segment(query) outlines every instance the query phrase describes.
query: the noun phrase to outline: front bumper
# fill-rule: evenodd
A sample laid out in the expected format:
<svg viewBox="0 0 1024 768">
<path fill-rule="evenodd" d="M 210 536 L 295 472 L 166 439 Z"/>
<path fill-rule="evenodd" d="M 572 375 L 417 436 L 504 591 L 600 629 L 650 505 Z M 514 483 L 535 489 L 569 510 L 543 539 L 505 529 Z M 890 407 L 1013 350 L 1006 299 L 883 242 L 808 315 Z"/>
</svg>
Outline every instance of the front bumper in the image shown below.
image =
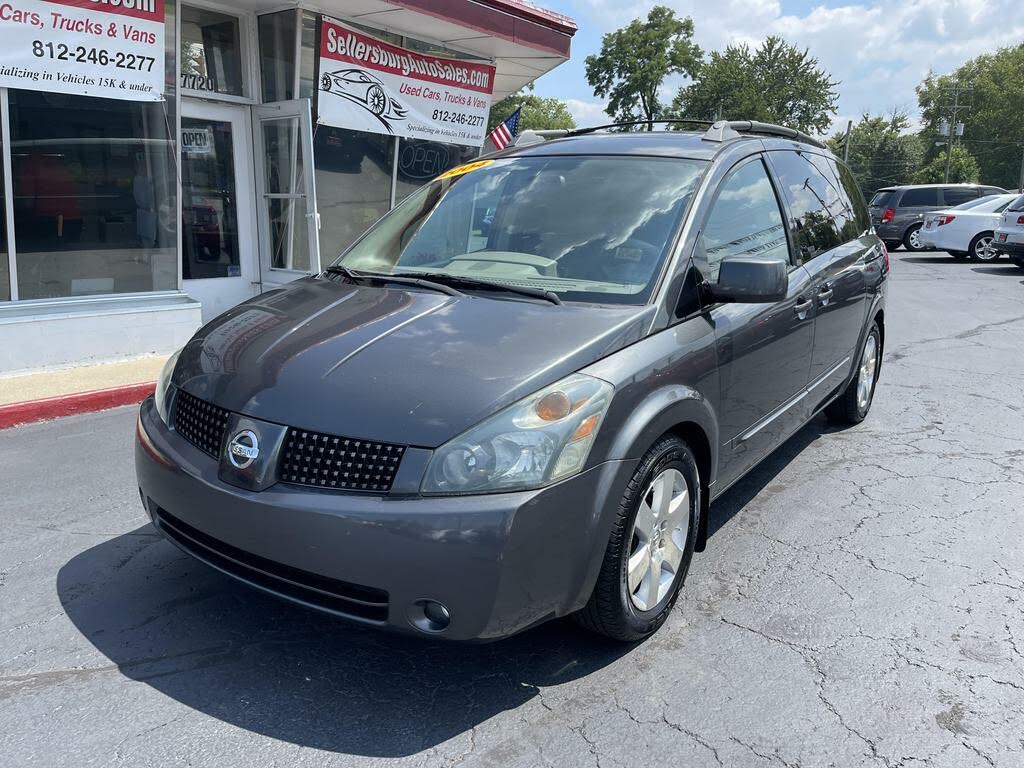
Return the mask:
<svg viewBox="0 0 1024 768">
<path fill-rule="evenodd" d="M 538 491 L 455 497 L 388 496 L 322 491 L 278 483 L 260 492 L 244 490 L 219 480 L 217 462 L 167 428 L 148 399 L 140 409 L 135 448 L 136 471 L 142 499 L 156 527 L 173 543 L 205 562 L 264 591 L 362 623 L 409 632 L 424 632 L 415 623 L 423 615 L 416 602 L 428 599 L 443 604 L 451 615 L 450 625 L 436 636 L 458 640 L 486 640 L 507 636 L 549 618 L 568 614 L 585 605 L 596 579 L 617 503 L 637 462 L 607 462 L 553 486 Z"/>
</svg>

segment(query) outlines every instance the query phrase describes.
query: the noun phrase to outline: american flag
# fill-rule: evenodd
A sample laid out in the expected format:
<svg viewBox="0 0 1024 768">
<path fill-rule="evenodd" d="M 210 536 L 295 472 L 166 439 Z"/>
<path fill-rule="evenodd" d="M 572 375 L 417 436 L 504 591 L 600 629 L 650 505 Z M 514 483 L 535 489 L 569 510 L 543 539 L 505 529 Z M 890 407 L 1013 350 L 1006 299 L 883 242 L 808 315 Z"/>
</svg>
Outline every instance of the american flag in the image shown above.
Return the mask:
<svg viewBox="0 0 1024 768">
<path fill-rule="evenodd" d="M 494 129 L 488 137 L 498 151 L 505 148 L 518 133 L 518 126 L 522 107 L 520 106 L 507 118 Z"/>
</svg>

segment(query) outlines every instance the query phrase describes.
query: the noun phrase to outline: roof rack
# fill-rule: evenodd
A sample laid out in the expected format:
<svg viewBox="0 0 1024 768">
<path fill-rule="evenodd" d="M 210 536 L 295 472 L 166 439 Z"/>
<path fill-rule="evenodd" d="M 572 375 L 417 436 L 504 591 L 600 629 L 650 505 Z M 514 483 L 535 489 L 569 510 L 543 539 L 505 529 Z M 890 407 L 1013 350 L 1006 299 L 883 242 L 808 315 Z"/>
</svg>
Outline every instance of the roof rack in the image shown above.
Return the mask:
<svg viewBox="0 0 1024 768">
<path fill-rule="evenodd" d="M 676 124 L 700 126 L 709 126 L 702 138 L 707 141 L 721 142 L 736 138 L 745 133 L 786 138 L 808 144 L 823 149 L 829 148 L 824 143 L 798 130 L 778 125 L 751 120 L 717 121 L 682 119 L 660 119 L 651 121 L 643 120 L 612 123 L 577 129 L 525 130 L 514 138 L 509 146 L 526 146 L 564 137 L 584 135 L 602 130 L 652 124 Z"/>
</svg>

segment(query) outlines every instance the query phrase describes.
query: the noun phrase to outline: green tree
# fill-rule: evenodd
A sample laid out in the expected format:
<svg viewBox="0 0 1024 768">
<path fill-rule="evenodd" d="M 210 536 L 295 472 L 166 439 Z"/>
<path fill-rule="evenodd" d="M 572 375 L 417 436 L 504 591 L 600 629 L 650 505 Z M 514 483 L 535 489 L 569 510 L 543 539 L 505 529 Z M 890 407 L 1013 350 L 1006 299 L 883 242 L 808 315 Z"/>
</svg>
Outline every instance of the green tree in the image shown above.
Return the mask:
<svg viewBox="0 0 1024 768">
<path fill-rule="evenodd" d="M 930 75 L 917 87 L 918 100 L 925 126 L 921 134 L 928 138 L 928 162 L 939 156 L 945 157 L 945 146 L 934 146 L 941 138 L 938 131 L 939 122 L 944 118 L 950 120 L 954 101 L 962 106 L 957 115 L 957 122 L 963 122 L 965 127 L 961 143 L 975 159 L 981 182 L 1010 189 L 1018 187 L 1022 151 L 1024 151 L 1024 44 L 976 57 L 966 62 L 951 74 L 942 76 Z"/>
<path fill-rule="evenodd" d="M 838 81 L 834 81 L 807 49 L 801 51 L 778 37 L 771 36 L 753 51 L 745 44 L 728 46 L 724 52 L 712 52 L 710 60 L 702 65 L 698 81 L 680 89 L 672 104 L 672 112 L 681 117 L 704 120 L 721 119 L 749 119 L 780 124 L 806 132 L 827 130 L 836 111 Z"/>
<path fill-rule="evenodd" d="M 864 195 L 869 199 L 878 188 L 911 182 L 922 164 L 923 152 L 922 143 L 916 134 L 909 133 L 909 116 L 895 109 L 891 114 L 874 116 L 865 113 L 851 130 L 848 163 Z M 844 157 L 845 145 L 845 132 L 839 132 L 826 141 L 838 157 Z"/>
<path fill-rule="evenodd" d="M 523 109 L 520 117 L 519 130 L 575 129 L 576 124 L 565 103 L 555 98 L 543 98 L 529 92 L 533 87 L 531 83 L 526 92 L 521 90 L 493 104 L 490 110 L 488 121 L 488 133 L 508 117 L 522 104 Z"/>
<path fill-rule="evenodd" d="M 948 182 L 953 183 L 978 183 L 980 175 L 979 164 L 969 151 L 961 146 L 954 146 L 951 153 Z M 942 183 L 947 180 L 945 176 L 946 166 L 946 155 L 943 151 L 918 170 L 913 179 L 914 183 Z"/>
<path fill-rule="evenodd" d="M 587 57 L 585 61 L 586 76 L 596 95 L 609 100 L 606 112 L 617 122 L 643 120 L 649 122 L 648 129 L 653 131 L 652 121 L 661 117 L 664 110 L 657 93 L 667 76 L 679 73 L 694 78 L 701 64 L 702 52 L 692 41 L 694 27 L 691 18 L 679 18 L 670 8 L 654 6 L 645 21 L 635 20 L 625 27 L 604 35 L 600 52 Z"/>
</svg>

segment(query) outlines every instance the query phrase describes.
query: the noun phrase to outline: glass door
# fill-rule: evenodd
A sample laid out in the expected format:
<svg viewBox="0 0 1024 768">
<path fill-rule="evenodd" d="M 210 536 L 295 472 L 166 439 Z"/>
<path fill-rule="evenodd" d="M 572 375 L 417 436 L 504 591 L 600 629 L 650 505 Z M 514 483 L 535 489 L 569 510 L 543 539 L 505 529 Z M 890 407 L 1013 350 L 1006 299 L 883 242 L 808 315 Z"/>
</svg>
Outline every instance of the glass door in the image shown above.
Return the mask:
<svg viewBox="0 0 1024 768">
<path fill-rule="evenodd" d="M 248 107 L 182 100 L 181 128 L 182 222 L 182 266 L 184 290 L 201 302 L 204 322 L 254 295 L 259 285 L 254 243 L 255 230 L 252 159 L 248 138 L 251 134 Z"/>
<path fill-rule="evenodd" d="M 274 288 L 308 274 L 320 272 L 318 236 L 319 218 L 316 208 L 315 177 L 313 169 L 311 116 L 309 99 L 299 99 L 253 107 L 257 164 L 257 208 L 260 225 L 260 271 L 263 291 Z"/>
</svg>

